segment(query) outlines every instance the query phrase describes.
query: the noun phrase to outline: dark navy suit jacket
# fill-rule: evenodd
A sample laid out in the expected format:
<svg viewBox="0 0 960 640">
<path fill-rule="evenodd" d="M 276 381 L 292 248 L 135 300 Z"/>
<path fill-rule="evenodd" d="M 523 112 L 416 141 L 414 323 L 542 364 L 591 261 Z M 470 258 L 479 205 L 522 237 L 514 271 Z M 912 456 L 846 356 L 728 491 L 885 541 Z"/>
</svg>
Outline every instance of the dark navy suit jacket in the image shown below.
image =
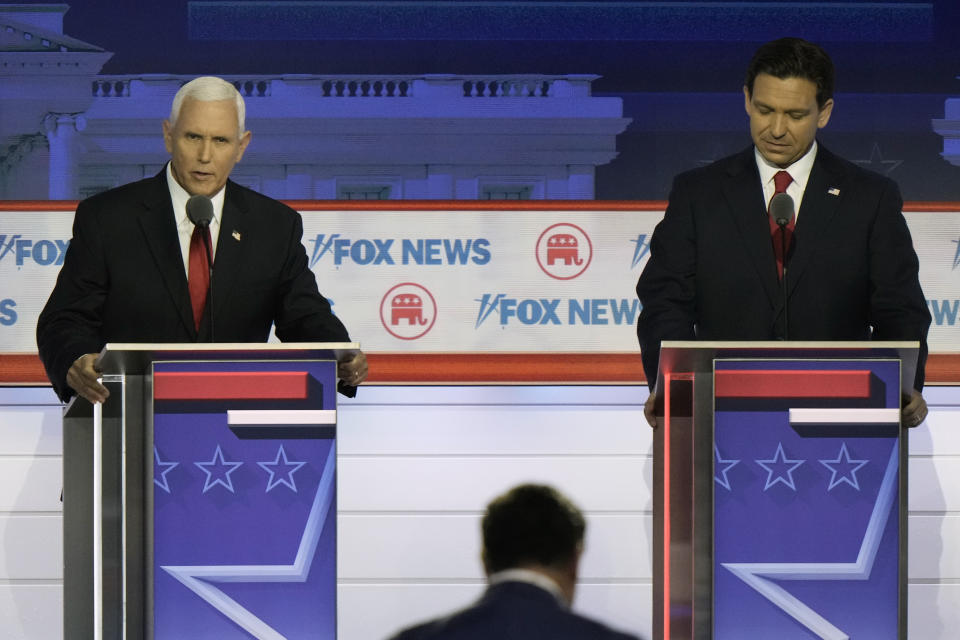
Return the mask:
<svg viewBox="0 0 960 640">
<path fill-rule="evenodd" d="M 655 385 L 661 340 L 772 340 L 784 338 L 783 291 L 778 281 L 765 201 L 752 147 L 701 169 L 680 174 L 675 180 L 664 219 L 657 225 L 651 241 L 650 256 L 636 287 L 642 307 L 637 328 L 645 371 L 651 388 Z M 787 285 L 790 340 L 908 340 L 921 342 L 915 387 L 922 390 L 927 349 L 926 337 L 931 318 L 918 280 L 918 261 L 902 211 L 902 200 L 895 182 L 846 161 L 819 146 L 800 207 L 788 261 Z"/>
<path fill-rule="evenodd" d="M 66 371 L 80 355 L 99 352 L 106 342 L 183 342 L 210 341 L 210 308 L 206 309 L 199 332 L 195 327 L 176 224 L 164 170 L 155 176 L 99 194 L 81 202 L 76 211 L 72 238 L 55 287 L 38 321 L 37 334 L 38 351 L 57 394 L 64 400 L 74 393 L 66 384 Z M 266 342 L 272 323 L 281 341 L 349 342 L 349 335 L 319 291 L 302 243 L 302 221 L 298 213 L 285 205 L 228 180 L 212 279 L 213 339 L 219 342 Z"/>
<path fill-rule="evenodd" d="M 539 587 L 521 582 L 503 582 L 489 587 L 480 600 L 472 606 L 448 616 L 409 628 L 394 636 L 392 640 L 639 640 L 636 636 L 616 631 L 598 622 L 577 614 L 560 604 L 552 594 Z"/>
</svg>

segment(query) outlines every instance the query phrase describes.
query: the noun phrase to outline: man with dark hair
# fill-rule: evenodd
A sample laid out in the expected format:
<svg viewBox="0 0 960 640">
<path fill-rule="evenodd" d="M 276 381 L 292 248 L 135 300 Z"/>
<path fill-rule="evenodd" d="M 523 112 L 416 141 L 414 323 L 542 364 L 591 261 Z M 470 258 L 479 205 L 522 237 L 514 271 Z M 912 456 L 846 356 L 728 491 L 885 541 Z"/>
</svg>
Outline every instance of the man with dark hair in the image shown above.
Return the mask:
<svg viewBox="0 0 960 640">
<path fill-rule="evenodd" d="M 918 261 L 902 211 L 902 198 L 895 182 L 833 155 L 816 140 L 817 131 L 827 125 L 833 110 L 834 69 L 828 54 L 818 46 L 797 38 L 785 38 L 762 45 L 750 62 L 743 89 L 753 146 L 703 168 L 682 173 L 675 179 L 664 218 L 655 228 L 650 247 L 650 258 L 637 284 L 637 293 L 642 305 L 637 330 L 650 391 L 656 383 L 661 340 L 771 340 L 826 341 L 889 340 L 919 341 L 921 346 L 913 389 L 902 408 L 902 424 L 913 428 L 924 420 L 928 409 L 922 396 L 930 316 L 918 277 Z M 785 192 L 795 204 L 796 220 L 780 226 L 768 212 L 773 197 Z M 652 392 L 644 409 L 648 421 L 654 427 L 656 394 Z"/>
<path fill-rule="evenodd" d="M 472 606 L 448 616 L 407 629 L 395 636 L 393 640 L 637 640 L 635 636 L 615 631 L 600 623 L 572 612 L 569 607 L 573 600 L 586 523 L 581 512 L 564 496 L 549 486 L 526 484 L 514 488 L 490 503 L 482 522 L 483 547 L 482 558 L 489 586 L 482 598 Z"/>
</svg>

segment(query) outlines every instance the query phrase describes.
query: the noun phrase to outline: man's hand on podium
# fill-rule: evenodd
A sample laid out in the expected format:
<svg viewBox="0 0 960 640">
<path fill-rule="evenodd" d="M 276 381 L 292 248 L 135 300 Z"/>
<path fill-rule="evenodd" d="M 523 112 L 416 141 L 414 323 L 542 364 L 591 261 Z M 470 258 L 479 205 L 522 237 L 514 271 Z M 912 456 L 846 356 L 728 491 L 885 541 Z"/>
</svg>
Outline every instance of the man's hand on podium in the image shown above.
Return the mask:
<svg viewBox="0 0 960 640">
<path fill-rule="evenodd" d="M 66 380 L 68 385 L 77 392 L 77 394 L 93 403 L 104 402 L 110 394 L 107 388 L 98 382 L 101 373 L 95 366 L 95 362 L 99 354 L 89 353 L 78 358 L 71 366 L 67 373 Z"/>
<path fill-rule="evenodd" d="M 926 419 L 928 412 L 928 408 L 925 400 L 919 391 L 913 389 L 908 397 L 906 394 L 903 399 L 904 404 L 901 411 L 901 419 L 904 426 L 911 428 L 919 425 Z"/>
<path fill-rule="evenodd" d="M 644 405 L 644 415 L 649 425 L 653 428 L 657 426 L 655 413 L 656 393 L 651 391 Z"/>
<path fill-rule="evenodd" d="M 340 379 L 347 384 L 354 387 L 360 384 L 366 380 L 368 373 L 368 365 L 366 356 L 363 352 L 359 351 L 354 354 L 346 356 L 338 362 L 337 374 Z"/>
</svg>

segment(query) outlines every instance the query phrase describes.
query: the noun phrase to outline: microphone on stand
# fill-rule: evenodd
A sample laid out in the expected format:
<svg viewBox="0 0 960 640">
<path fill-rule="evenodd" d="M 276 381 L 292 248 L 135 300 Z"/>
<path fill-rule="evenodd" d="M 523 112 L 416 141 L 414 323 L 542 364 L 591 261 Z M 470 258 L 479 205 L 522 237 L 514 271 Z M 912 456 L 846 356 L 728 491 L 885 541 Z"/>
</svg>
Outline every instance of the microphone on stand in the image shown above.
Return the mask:
<svg viewBox="0 0 960 640">
<path fill-rule="evenodd" d="M 783 266 L 783 272 L 781 286 L 783 293 L 784 340 L 789 340 L 789 324 L 787 282 L 787 249 L 786 226 L 794 220 L 795 214 L 794 200 L 787 193 L 783 192 L 775 194 L 771 200 L 769 210 L 771 216 L 780 229 Z"/>
<path fill-rule="evenodd" d="M 214 216 L 212 200 L 204 195 L 192 195 L 186 203 L 186 212 L 189 219 L 195 226 L 208 230 Z M 210 341 L 214 343 L 214 324 L 212 300 L 213 282 L 213 264 L 210 234 L 206 231 L 202 235 L 207 261 L 209 281 L 207 292 L 207 298 L 206 307 L 209 311 L 210 321 Z"/>
</svg>

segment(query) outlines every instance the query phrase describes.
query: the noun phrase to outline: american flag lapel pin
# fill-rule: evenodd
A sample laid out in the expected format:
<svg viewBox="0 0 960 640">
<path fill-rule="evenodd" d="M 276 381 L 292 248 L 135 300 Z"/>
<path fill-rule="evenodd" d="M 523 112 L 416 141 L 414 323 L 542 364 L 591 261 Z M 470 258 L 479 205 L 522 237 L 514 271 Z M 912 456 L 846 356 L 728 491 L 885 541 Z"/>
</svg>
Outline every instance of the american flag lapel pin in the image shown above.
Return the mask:
<svg viewBox="0 0 960 640">
<path fill-rule="evenodd" d="M 832 195 L 833 196 L 838 196 L 840 195 L 840 191 L 837 187 L 833 187 L 829 189 L 828 190 L 828 194 Z"/>
<path fill-rule="evenodd" d="M 239 242 L 241 239 L 241 233 L 238 231 L 234 230 L 231 235 L 234 239 L 235 240 Z"/>
</svg>

